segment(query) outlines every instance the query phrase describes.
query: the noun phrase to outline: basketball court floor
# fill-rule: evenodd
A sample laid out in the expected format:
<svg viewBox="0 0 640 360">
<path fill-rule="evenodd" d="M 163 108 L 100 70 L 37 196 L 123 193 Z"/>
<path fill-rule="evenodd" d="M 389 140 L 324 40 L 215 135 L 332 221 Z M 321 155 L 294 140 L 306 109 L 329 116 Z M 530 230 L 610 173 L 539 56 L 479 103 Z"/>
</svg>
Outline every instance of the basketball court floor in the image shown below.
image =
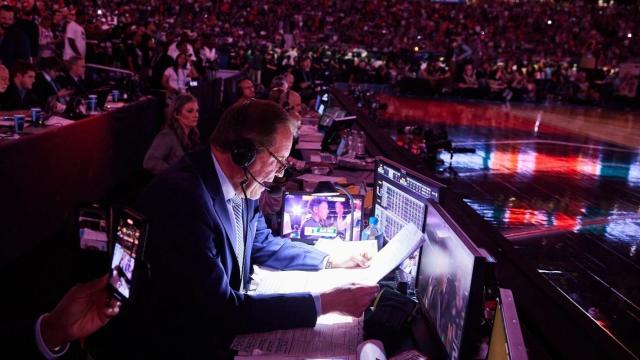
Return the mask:
<svg viewBox="0 0 640 360">
<path fill-rule="evenodd" d="M 463 196 L 468 204 L 512 241 L 524 261 L 531 262 L 538 272 L 560 290 L 599 324 L 632 348 L 638 346 L 640 319 L 640 112 L 560 105 L 505 104 L 485 102 L 457 102 L 383 96 L 379 99 L 388 106 L 378 115 L 389 130 L 389 135 L 397 139 L 397 128 L 419 125 L 423 128 L 445 129 L 454 147 L 467 150 L 474 149 L 475 153 L 442 153 L 439 157 L 444 161 L 438 168 L 438 176 Z"/>
</svg>

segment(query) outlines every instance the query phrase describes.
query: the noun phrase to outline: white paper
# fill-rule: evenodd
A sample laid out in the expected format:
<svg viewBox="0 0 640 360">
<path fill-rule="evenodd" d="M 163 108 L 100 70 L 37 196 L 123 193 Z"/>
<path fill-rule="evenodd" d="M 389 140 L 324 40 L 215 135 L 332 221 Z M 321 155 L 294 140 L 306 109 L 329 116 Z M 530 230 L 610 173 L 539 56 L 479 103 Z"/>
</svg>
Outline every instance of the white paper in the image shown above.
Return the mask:
<svg viewBox="0 0 640 360">
<path fill-rule="evenodd" d="M 344 241 L 338 238 L 339 239 L 318 239 L 314 245 L 315 248 L 330 255 L 347 253 L 358 254 L 366 253 L 371 256 L 373 256 L 378 252 L 377 245 L 377 241 L 373 240 L 357 241 Z"/>
<path fill-rule="evenodd" d="M 378 340 L 369 340 L 360 344 L 357 349 L 357 360 L 387 360 L 383 344 Z"/>
<path fill-rule="evenodd" d="M 71 124 L 75 122 L 76 121 L 69 120 L 62 117 L 56 116 L 52 116 L 46 121 L 46 125 L 57 126 L 62 126 Z"/>
<path fill-rule="evenodd" d="M 304 142 L 301 141 L 296 145 L 296 149 L 303 150 L 320 150 L 321 148 L 321 142 L 317 141 Z"/>
<path fill-rule="evenodd" d="M 358 284 L 375 284 L 397 267 L 420 247 L 424 241 L 424 236 L 416 226 L 410 223 L 394 236 L 385 247 L 375 255 L 369 263 L 369 268 L 343 269 L 328 269 L 317 271 L 276 271 L 255 267 L 254 270 L 252 286 L 256 294 L 265 294 L 303 292 L 321 293 L 335 288 L 353 283 Z M 360 242 L 353 242 L 349 244 L 342 244 L 337 246 L 353 247 L 349 251 L 357 251 L 355 247 L 360 245 L 352 245 Z M 373 245 L 367 242 L 363 242 L 367 248 Z M 342 251 L 335 246 L 334 251 Z"/>
<path fill-rule="evenodd" d="M 265 294 L 303 292 L 319 293 L 351 283 L 375 284 L 412 254 L 424 241 L 424 235 L 412 224 L 408 224 L 371 260 L 370 267 L 362 269 L 327 269 L 315 272 L 295 271 L 277 271 L 254 267 L 252 286 L 256 289 L 249 292 L 255 294 Z M 231 346 L 232 349 L 253 354 L 257 351 L 261 354 L 278 355 L 289 357 L 322 358 L 341 356 L 348 357 L 357 353 L 358 344 L 362 341 L 362 317 L 357 319 L 337 314 L 327 314 L 319 317 L 315 327 L 242 335 L 235 338 Z M 348 244 L 333 245 L 335 251 L 342 251 L 337 247 L 344 246 L 351 247 L 354 251 L 359 247 L 369 247 L 371 242 L 353 242 Z"/>
<path fill-rule="evenodd" d="M 364 277 L 358 280 L 365 284 L 375 284 L 399 265 L 419 248 L 425 241 L 423 233 L 413 224 L 409 223 L 388 242 L 369 263 L 369 267 L 365 269 Z"/>
<path fill-rule="evenodd" d="M 302 142 L 322 142 L 324 135 L 325 134 L 317 132 L 319 133 L 299 134 L 299 141 Z"/>
<path fill-rule="evenodd" d="M 289 330 L 281 330 L 263 333 L 249 334 L 237 336 L 230 347 L 235 350 L 247 352 L 253 354 L 257 352 L 262 354 L 277 355 L 285 357 L 323 358 L 332 357 L 348 357 L 356 353 L 357 347 L 362 340 L 362 328 L 363 318 L 342 317 L 342 322 L 322 322 L 320 317 L 314 328 L 304 328 Z"/>
<path fill-rule="evenodd" d="M 357 280 L 360 276 L 356 276 L 365 269 L 327 269 L 315 272 L 297 271 L 277 271 L 256 267 L 254 267 L 254 273 L 252 276 L 252 288 L 255 283 L 255 290 L 249 293 L 262 294 L 283 294 L 300 292 L 321 293 L 338 287 L 347 285 Z"/>
<path fill-rule="evenodd" d="M 299 129 L 298 128 L 298 133 L 300 136 L 308 134 L 323 134 L 319 131 L 318 130 L 316 125 L 301 125 Z"/>
</svg>

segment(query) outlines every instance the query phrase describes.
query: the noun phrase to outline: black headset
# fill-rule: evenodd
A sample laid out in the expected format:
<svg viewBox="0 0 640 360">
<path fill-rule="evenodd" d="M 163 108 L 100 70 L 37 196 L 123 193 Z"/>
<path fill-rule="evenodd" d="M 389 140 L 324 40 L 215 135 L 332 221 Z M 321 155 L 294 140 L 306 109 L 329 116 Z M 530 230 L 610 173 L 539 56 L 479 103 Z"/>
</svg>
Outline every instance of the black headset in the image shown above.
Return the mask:
<svg viewBox="0 0 640 360">
<path fill-rule="evenodd" d="M 255 160 L 257 153 L 257 148 L 254 142 L 247 138 L 240 138 L 231 146 L 231 158 L 234 164 L 238 165 L 240 167 L 245 171 Z M 253 99 L 248 99 L 242 103 L 237 111 L 234 121 L 238 124 L 246 124 L 247 114 L 249 106 L 253 101 Z"/>
<path fill-rule="evenodd" d="M 254 162 L 257 154 L 257 150 L 256 146 L 252 140 L 245 138 L 241 138 L 232 146 L 231 151 L 231 158 L 234 163 L 245 170 Z"/>
</svg>

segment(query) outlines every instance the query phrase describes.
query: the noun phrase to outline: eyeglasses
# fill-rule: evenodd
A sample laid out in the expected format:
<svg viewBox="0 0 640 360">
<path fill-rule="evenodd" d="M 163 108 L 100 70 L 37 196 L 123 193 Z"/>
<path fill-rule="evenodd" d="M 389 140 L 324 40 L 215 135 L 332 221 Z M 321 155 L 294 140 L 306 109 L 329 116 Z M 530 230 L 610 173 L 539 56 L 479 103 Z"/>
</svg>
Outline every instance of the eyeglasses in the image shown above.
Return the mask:
<svg viewBox="0 0 640 360">
<path fill-rule="evenodd" d="M 269 148 L 265 146 L 260 146 L 264 149 L 269 153 L 271 157 L 277 161 L 279 165 L 278 169 L 276 173 L 277 174 L 283 173 L 288 167 L 289 166 L 286 162 L 286 161 L 280 158 L 273 153 Z"/>
</svg>

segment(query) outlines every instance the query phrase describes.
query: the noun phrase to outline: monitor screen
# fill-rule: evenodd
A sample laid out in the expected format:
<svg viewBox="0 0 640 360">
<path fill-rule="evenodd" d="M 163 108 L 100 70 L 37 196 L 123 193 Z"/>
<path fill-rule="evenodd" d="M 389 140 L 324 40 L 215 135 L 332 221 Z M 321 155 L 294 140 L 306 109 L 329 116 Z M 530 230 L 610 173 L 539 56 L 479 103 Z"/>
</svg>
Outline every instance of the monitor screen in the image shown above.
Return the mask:
<svg viewBox="0 0 640 360">
<path fill-rule="evenodd" d="M 329 104 L 329 94 L 326 92 L 322 92 L 324 93 L 319 93 L 316 98 L 315 108 L 316 112 L 320 115 L 323 115 L 326 108 Z"/>
<path fill-rule="evenodd" d="M 290 238 L 308 243 L 313 243 L 320 238 L 329 239 L 339 238 L 348 241 L 353 230 L 353 240 L 359 240 L 362 223 L 362 197 L 354 196 L 353 223 L 351 219 L 352 210 L 348 198 L 344 195 L 322 195 L 301 192 L 297 193 L 285 193 L 283 199 L 282 226 L 282 235 L 290 235 Z"/>
<path fill-rule="evenodd" d="M 381 228 L 387 241 L 391 239 L 408 223 L 412 223 L 423 231 L 427 199 L 433 199 L 438 201 L 440 192 L 444 185 L 380 156 L 376 162 L 375 185 L 375 201 L 374 214 L 378 219 Z"/>
<path fill-rule="evenodd" d="M 500 289 L 500 298 L 496 309 L 489 348 L 488 360 L 527 360 L 528 358 L 513 298 L 512 292 L 507 289 Z"/>
<path fill-rule="evenodd" d="M 438 204 L 430 199 L 426 222 L 426 229 L 425 233 L 427 240 L 421 250 L 416 293 L 424 312 L 445 349 L 450 359 L 458 359 L 463 357 L 465 343 L 469 346 L 468 334 L 473 334 L 473 327 L 469 323 L 479 322 L 482 294 L 482 258 L 479 251 L 468 238 Z"/>
</svg>

